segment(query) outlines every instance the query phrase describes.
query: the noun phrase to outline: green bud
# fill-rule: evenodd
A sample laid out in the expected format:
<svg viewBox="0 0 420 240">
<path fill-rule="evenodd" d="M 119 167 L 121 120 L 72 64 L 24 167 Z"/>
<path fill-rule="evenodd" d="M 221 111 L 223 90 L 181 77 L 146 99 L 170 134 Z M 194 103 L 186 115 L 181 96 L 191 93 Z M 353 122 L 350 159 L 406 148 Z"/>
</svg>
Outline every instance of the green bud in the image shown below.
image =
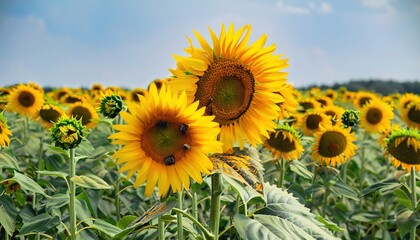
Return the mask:
<svg viewBox="0 0 420 240">
<path fill-rule="evenodd" d="M 112 95 L 108 95 L 101 99 L 99 110 L 99 112 L 108 118 L 115 118 L 120 112 L 123 108 L 123 101 L 121 97 L 119 95 L 111 94 Z"/>
<path fill-rule="evenodd" d="M 342 115 L 341 119 L 343 124 L 345 128 L 352 127 L 354 127 L 358 125 L 359 121 L 359 117 L 357 112 L 353 110 L 345 110 L 345 111 Z"/>
<path fill-rule="evenodd" d="M 55 143 L 55 146 L 59 147 L 66 150 L 74 148 L 78 146 L 82 140 L 83 136 L 83 130 L 86 128 L 82 124 L 81 120 L 78 120 L 74 118 L 62 117 L 57 121 L 51 129 L 51 134 L 52 138 Z"/>
</svg>

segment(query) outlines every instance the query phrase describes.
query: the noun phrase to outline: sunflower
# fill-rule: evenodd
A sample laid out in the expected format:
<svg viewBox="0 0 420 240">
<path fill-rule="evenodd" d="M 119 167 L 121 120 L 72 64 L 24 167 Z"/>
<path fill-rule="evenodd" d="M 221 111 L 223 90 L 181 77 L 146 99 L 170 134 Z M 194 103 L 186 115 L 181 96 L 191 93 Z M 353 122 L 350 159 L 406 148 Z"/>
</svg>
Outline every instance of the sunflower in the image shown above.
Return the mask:
<svg viewBox="0 0 420 240">
<path fill-rule="evenodd" d="M 321 104 L 321 108 L 322 107 L 332 106 L 333 104 L 333 100 L 330 98 L 326 96 L 317 96 L 319 97 L 315 97 L 315 100 Z"/>
<path fill-rule="evenodd" d="M 414 101 L 408 104 L 409 105 L 405 108 L 401 109 L 401 116 L 402 120 L 406 123 L 408 127 L 419 129 L 420 129 L 420 99 L 416 100 L 418 101 Z"/>
<path fill-rule="evenodd" d="M 265 147 L 272 152 L 272 157 L 277 156 L 279 160 L 282 158 L 289 161 L 300 158 L 304 151 L 300 140 L 300 136 L 297 131 L 290 126 L 285 124 L 276 128 L 275 132 L 270 133 L 270 137 L 265 140 L 264 143 Z"/>
<path fill-rule="evenodd" d="M 355 93 L 355 97 L 353 105 L 358 109 L 359 109 L 363 108 L 366 104 L 372 100 L 377 99 L 378 99 L 377 95 L 371 92 L 362 91 Z"/>
<path fill-rule="evenodd" d="M 411 167 L 414 166 L 416 171 L 420 171 L 420 132 L 416 129 L 408 129 L 400 128 L 392 131 L 388 138 L 385 140 L 387 144 L 386 147 L 386 151 L 385 155 L 391 156 L 391 161 L 395 167 L 401 167 L 411 173 Z"/>
<path fill-rule="evenodd" d="M 147 94 L 147 90 L 140 88 L 136 88 L 132 91 L 131 92 L 130 96 L 131 96 L 130 100 L 134 102 L 140 102 L 140 96 L 146 96 Z"/>
<path fill-rule="evenodd" d="M 293 86 L 290 84 L 286 83 L 279 89 L 278 94 L 280 94 L 284 99 L 284 101 L 280 103 L 277 103 L 280 109 L 279 114 L 279 119 L 289 118 L 292 114 L 296 113 L 296 109 L 299 104 L 293 94 Z"/>
<path fill-rule="evenodd" d="M 54 100 L 60 100 L 63 96 L 72 94 L 72 91 L 69 89 L 65 87 L 57 89 L 56 89 L 53 91 L 49 93 L 46 94 L 50 95 Z"/>
<path fill-rule="evenodd" d="M 379 99 L 374 99 L 368 102 L 361 110 L 360 119 L 360 125 L 368 132 L 372 133 L 373 132 L 381 132 L 390 126 L 392 120 L 394 116 L 393 108 L 387 104 Z"/>
<path fill-rule="evenodd" d="M 345 111 L 343 108 L 335 105 L 329 105 L 331 106 L 327 106 L 320 109 L 321 112 L 331 117 L 331 121 L 333 125 L 338 124 L 340 125 L 341 123 L 341 118 L 342 116 Z"/>
<path fill-rule="evenodd" d="M 288 66 L 287 59 L 281 59 L 281 55 L 273 55 L 276 45 L 264 46 L 267 36 L 264 35 L 251 45 L 247 47 L 251 32 L 251 25 L 246 25 L 235 32 L 233 23 L 226 31 L 223 24 L 219 39 L 209 27 L 209 31 L 213 42 L 213 49 L 198 32 L 194 32 L 202 48 L 195 48 L 189 38 L 190 47 L 185 50 L 191 57 L 174 56 L 177 62 L 177 69 L 169 69 L 174 76 L 168 83 L 175 90 L 181 91 L 185 90 L 188 97 L 188 102 L 199 101 L 199 107 L 206 107 L 206 114 L 215 116 L 214 120 L 221 126 L 220 141 L 223 142 L 225 151 L 231 148 L 236 140 L 242 149 L 246 140 L 254 146 L 262 142 L 261 135 L 268 137 L 268 131 L 272 131 L 277 126 L 272 120 L 276 119 L 280 109 L 276 104 L 284 101 L 283 97 L 276 93 L 285 84 L 287 72 L 279 72 Z"/>
<path fill-rule="evenodd" d="M 35 119 L 40 122 L 41 122 L 41 124 L 44 128 L 49 129 L 50 129 L 59 118 L 66 115 L 64 111 L 58 106 L 57 106 L 50 104 L 46 104 L 41 107 L 41 108 L 38 113 L 38 117 Z"/>
<path fill-rule="evenodd" d="M 325 114 L 321 112 L 308 112 L 304 114 L 299 122 L 300 122 L 301 128 L 304 135 L 308 136 L 312 136 L 315 132 L 319 131 L 321 125 L 328 126 L 332 125 L 331 121 L 331 117 L 330 117 Z"/>
<path fill-rule="evenodd" d="M 337 93 L 334 89 L 327 89 L 324 94 L 324 95 L 334 101 L 337 97 L 338 94 Z"/>
<path fill-rule="evenodd" d="M 419 99 L 420 99 L 418 95 L 411 93 L 405 93 L 405 94 L 401 96 L 399 100 L 398 107 L 400 111 L 401 112 L 408 107 L 409 104 L 413 102 L 419 101 Z"/>
<path fill-rule="evenodd" d="M 66 94 L 60 98 L 60 102 L 64 104 L 68 104 L 81 103 L 86 101 L 86 99 L 85 97 L 74 94 Z"/>
<path fill-rule="evenodd" d="M 9 136 L 13 135 L 12 134 L 10 130 L 8 125 L 7 124 L 7 120 L 4 118 L 3 113 L 0 113 L 0 146 L 4 148 L 10 144 L 10 140 Z"/>
<path fill-rule="evenodd" d="M 108 137 L 114 140 L 112 144 L 122 144 L 123 148 L 112 156 L 117 159 L 117 164 L 123 164 L 119 171 L 123 172 L 128 171 L 127 179 L 137 172 L 134 187 L 138 187 L 146 180 L 145 195 L 150 196 L 157 182 L 160 197 L 166 196 L 170 187 L 175 192 L 182 191 L 182 186 L 189 190 L 191 176 L 197 182 L 202 183 L 202 173 L 209 174 L 213 167 L 212 163 L 206 155 L 211 152 L 216 153 L 221 152 L 222 144 L 216 140 L 220 130 L 218 124 L 212 121 L 215 116 L 204 116 L 205 108 L 198 108 L 199 103 L 195 102 L 188 106 L 185 91 L 179 96 L 163 85 L 159 92 L 153 83 L 147 96 L 140 96 L 140 104 L 132 102 L 127 103 L 129 112 L 120 112 L 127 125 L 115 125 L 114 129 L 121 131 Z"/>
<path fill-rule="evenodd" d="M 70 107 L 67 111 L 68 116 L 72 116 L 82 122 L 82 125 L 89 129 L 94 127 L 99 119 L 99 117 L 94 107 L 90 104 L 86 102 L 86 103 L 77 102 L 70 106 Z"/>
<path fill-rule="evenodd" d="M 311 98 L 303 98 L 305 99 L 301 99 L 297 102 L 299 102 L 298 112 L 304 113 L 309 111 L 310 110 L 317 110 L 321 105 L 321 103 L 317 102 L 315 99 Z"/>
<path fill-rule="evenodd" d="M 354 133 L 350 133 L 350 128 L 345 129 L 339 126 L 331 126 L 325 127 L 321 126 L 320 131 L 315 134 L 315 143 L 312 150 L 312 160 L 317 161 L 321 164 L 325 163 L 334 167 L 343 163 L 351 157 L 355 155 L 355 151 L 358 147 L 353 143 L 356 139 Z"/>
<path fill-rule="evenodd" d="M 16 112 L 23 116 L 29 116 L 34 117 L 39 110 L 42 106 L 44 102 L 43 94 L 38 90 L 28 85 L 21 84 L 16 87 L 12 89 L 12 90 L 8 96 L 8 102 L 7 109 L 11 111 Z"/>
</svg>

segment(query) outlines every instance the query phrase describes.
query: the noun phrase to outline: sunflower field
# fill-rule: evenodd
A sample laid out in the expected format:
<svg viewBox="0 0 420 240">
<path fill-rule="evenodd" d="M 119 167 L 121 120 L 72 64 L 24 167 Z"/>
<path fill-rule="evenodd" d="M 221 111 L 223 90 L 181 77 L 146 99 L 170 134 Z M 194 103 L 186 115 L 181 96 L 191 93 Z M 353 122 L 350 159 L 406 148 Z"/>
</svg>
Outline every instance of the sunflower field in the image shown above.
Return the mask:
<svg viewBox="0 0 420 240">
<path fill-rule="evenodd" d="M 153 80 L 147 88 L 126 89 L 119 87 L 104 87 L 99 83 L 87 88 L 61 88 L 45 89 L 32 82 L 0 87 L 0 239 L 288 239 L 419 239 L 420 207 L 418 203 L 417 172 L 420 168 L 420 96 L 410 93 L 383 96 L 371 91 L 323 90 L 315 87 L 305 91 L 296 90 L 287 78 L 288 59 L 276 53 L 276 45 L 266 45 L 267 34 L 250 43 L 251 25 L 245 25 L 236 30 L 232 23 L 217 34 L 209 27 L 209 38 L 194 30 L 196 46 L 189 37 L 185 56 L 174 55 L 177 64 L 167 72 L 170 77 Z"/>
</svg>

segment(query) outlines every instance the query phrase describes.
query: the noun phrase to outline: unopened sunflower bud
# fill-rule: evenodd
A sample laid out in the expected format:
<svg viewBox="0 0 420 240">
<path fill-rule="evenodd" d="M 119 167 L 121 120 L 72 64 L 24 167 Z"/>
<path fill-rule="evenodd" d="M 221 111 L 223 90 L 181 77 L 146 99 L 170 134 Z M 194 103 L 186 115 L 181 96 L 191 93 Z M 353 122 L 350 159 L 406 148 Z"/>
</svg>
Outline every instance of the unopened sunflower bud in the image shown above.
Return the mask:
<svg viewBox="0 0 420 240">
<path fill-rule="evenodd" d="M 55 143 L 55 145 L 65 150 L 71 149 L 77 147 L 80 143 L 82 139 L 83 135 L 83 130 L 86 128 L 82 124 L 80 120 L 73 118 L 62 117 L 56 122 L 51 130 L 51 134 L 52 138 Z"/>
<path fill-rule="evenodd" d="M 342 115 L 341 119 L 343 124 L 345 128 L 357 126 L 359 122 L 359 117 L 356 111 L 352 110 L 345 110 L 345 111 Z"/>
<path fill-rule="evenodd" d="M 109 95 L 107 95 L 101 99 L 99 110 L 99 112 L 105 116 L 105 117 L 113 119 L 114 118 L 118 115 L 123 108 L 123 102 L 122 98 L 119 95 L 113 94 Z"/>
</svg>

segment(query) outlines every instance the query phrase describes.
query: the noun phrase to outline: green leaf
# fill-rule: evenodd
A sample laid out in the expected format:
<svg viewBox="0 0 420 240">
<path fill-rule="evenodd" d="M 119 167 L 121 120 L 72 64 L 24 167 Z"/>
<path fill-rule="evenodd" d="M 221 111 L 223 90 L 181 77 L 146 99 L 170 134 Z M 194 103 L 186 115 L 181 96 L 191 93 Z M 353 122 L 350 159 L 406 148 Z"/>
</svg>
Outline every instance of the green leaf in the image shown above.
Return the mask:
<svg viewBox="0 0 420 240">
<path fill-rule="evenodd" d="M 121 229 L 107 222 L 100 219 L 96 219 L 94 223 L 90 226 L 93 229 L 95 229 L 100 231 L 111 237 L 115 236 L 116 235 L 121 232 Z"/>
<path fill-rule="evenodd" d="M 411 198 L 409 190 L 405 185 L 403 185 L 398 189 L 396 189 L 393 193 L 397 198 L 397 203 L 404 206 L 408 209 L 410 209 L 412 210 Z"/>
<path fill-rule="evenodd" d="M 123 217 L 117 222 L 116 226 L 120 228 L 121 229 L 123 229 L 127 227 L 128 226 L 137 219 L 137 216 L 131 215 L 127 215 Z"/>
<path fill-rule="evenodd" d="M 42 171 L 37 171 L 38 173 L 42 175 L 56 177 L 60 177 L 64 179 L 68 176 L 68 174 L 63 172 L 57 171 L 51 171 L 46 170 Z"/>
<path fill-rule="evenodd" d="M 341 179 L 336 179 L 336 180 L 333 185 L 329 187 L 331 191 L 340 196 L 341 196 L 358 201 L 360 200 L 358 196 L 358 192 L 357 192 L 350 186 L 341 181 Z"/>
<path fill-rule="evenodd" d="M 70 157 L 69 152 L 59 147 L 51 146 L 53 145 L 48 145 L 48 148 L 54 152 L 66 157 L 67 158 L 69 159 Z"/>
<path fill-rule="evenodd" d="M 15 171 L 14 177 L 12 179 L 19 183 L 21 187 L 22 188 L 31 191 L 35 193 L 41 194 L 47 198 L 51 198 L 44 192 L 44 189 L 33 180 L 25 175 L 19 173 Z"/>
<path fill-rule="evenodd" d="M 57 195 L 53 195 L 46 203 L 46 209 L 49 213 L 50 212 L 54 209 L 57 209 L 62 207 L 68 204 L 69 202 L 69 195 L 67 194 L 55 194 Z"/>
<path fill-rule="evenodd" d="M 289 167 L 290 165 L 290 170 L 294 172 L 300 176 L 307 179 L 313 179 L 313 173 L 309 171 L 305 165 L 300 161 L 290 161 Z"/>
<path fill-rule="evenodd" d="M 4 227 L 6 231 L 9 236 L 12 236 L 15 230 L 15 219 L 13 219 L 2 205 L 0 207 L 0 225 Z"/>
<path fill-rule="evenodd" d="M 330 221 L 326 219 L 319 215 L 318 214 L 317 219 L 318 221 L 324 224 L 324 226 L 333 231 L 342 232 L 344 231 L 344 229 L 339 227 L 338 225 L 333 222 Z"/>
<path fill-rule="evenodd" d="M 416 227 L 420 224 L 420 220 L 413 211 L 406 210 L 397 215 L 397 224 L 401 239 L 403 239 L 406 234 L 409 233 L 412 228 Z"/>
<path fill-rule="evenodd" d="M 31 232 L 44 232 L 60 224 L 60 219 L 58 216 L 54 216 L 54 217 L 46 213 L 43 213 L 32 218 L 28 221 L 24 223 L 20 231 L 20 235 L 24 235 Z"/>
<path fill-rule="evenodd" d="M 378 212 L 361 212 L 363 213 L 358 213 L 351 216 L 351 219 L 362 222 L 371 223 L 377 222 L 381 217 L 381 214 Z"/>
<path fill-rule="evenodd" d="M 385 179 L 374 184 L 373 184 L 366 188 L 361 191 L 361 195 L 364 196 L 370 193 L 374 192 L 390 185 L 392 186 L 396 184 L 399 186 L 400 186 L 400 183 L 393 177 L 391 178 Z"/>
<path fill-rule="evenodd" d="M 15 157 L 5 152 L 0 152 L 0 169 L 6 168 L 10 168 L 19 170 L 19 167 L 18 162 Z"/>
<path fill-rule="evenodd" d="M 282 239 L 278 237 L 266 227 L 256 220 L 248 218 L 245 216 L 241 214 L 235 214 L 233 220 L 233 224 L 238 233 L 241 237 L 242 238 L 246 240 L 260 239 L 271 240 L 280 240 Z"/>
<path fill-rule="evenodd" d="M 111 187 L 109 184 L 99 177 L 95 175 L 82 175 L 80 176 L 75 176 L 70 180 L 72 181 L 79 186 L 86 188 L 97 189 L 110 189 Z"/>
<path fill-rule="evenodd" d="M 233 179 L 227 175 L 223 173 L 222 174 L 222 175 L 225 181 L 231 186 L 233 190 L 237 192 L 240 197 L 242 201 L 242 202 L 247 204 L 250 201 L 255 198 L 262 198 L 261 194 L 260 194 L 255 190 L 249 186 L 245 186 L 237 181 Z"/>
</svg>

